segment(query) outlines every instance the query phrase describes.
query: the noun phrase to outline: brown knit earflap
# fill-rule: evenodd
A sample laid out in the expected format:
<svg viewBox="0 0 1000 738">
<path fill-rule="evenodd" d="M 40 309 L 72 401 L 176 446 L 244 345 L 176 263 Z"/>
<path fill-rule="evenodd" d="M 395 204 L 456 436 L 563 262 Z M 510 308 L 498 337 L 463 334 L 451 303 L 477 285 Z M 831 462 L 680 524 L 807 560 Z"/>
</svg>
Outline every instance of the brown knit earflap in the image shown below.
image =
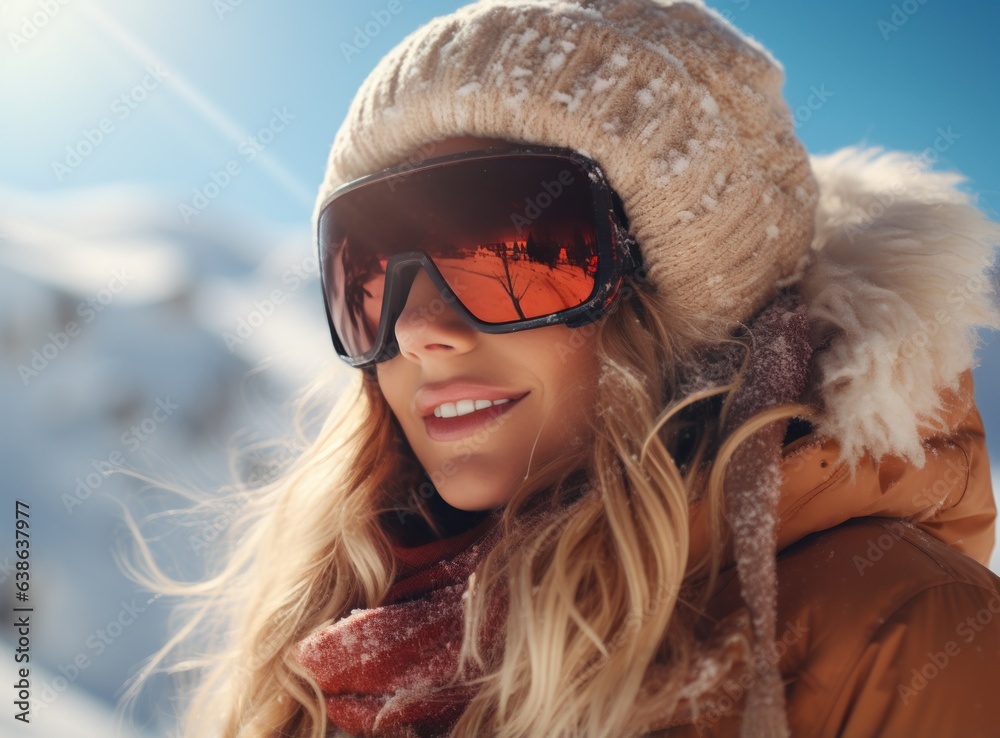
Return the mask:
<svg viewBox="0 0 1000 738">
<path fill-rule="evenodd" d="M 742 596 L 751 613 L 754 636 L 754 682 L 748 692 L 740 738 L 787 738 L 789 731 L 785 710 L 784 689 L 777 664 L 767 656 L 774 652 L 777 584 L 776 566 L 777 508 L 782 482 L 779 467 L 783 440 L 788 424 L 786 420 L 774 422 L 756 432 L 738 447 L 727 468 L 724 485 L 728 519 L 733 531 L 733 545 Z M 812 353 L 806 312 L 796 291 L 781 295 L 763 310 L 749 326 L 752 345 L 742 384 L 736 392 L 722 429 L 723 439 L 750 417 L 770 407 L 798 401 L 806 387 Z"/>
</svg>

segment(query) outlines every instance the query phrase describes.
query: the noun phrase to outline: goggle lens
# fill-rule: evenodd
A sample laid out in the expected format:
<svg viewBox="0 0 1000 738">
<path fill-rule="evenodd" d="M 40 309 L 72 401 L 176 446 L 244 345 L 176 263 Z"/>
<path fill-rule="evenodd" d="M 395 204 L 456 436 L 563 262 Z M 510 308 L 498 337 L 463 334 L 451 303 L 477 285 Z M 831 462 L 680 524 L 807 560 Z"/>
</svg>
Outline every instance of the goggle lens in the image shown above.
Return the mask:
<svg viewBox="0 0 1000 738">
<path fill-rule="evenodd" d="M 430 258 L 457 299 L 479 322 L 500 325 L 556 314 L 586 303 L 596 289 L 598 238 L 595 188 L 585 167 L 567 156 L 513 155 L 451 162 L 400 173 L 360 185 L 329 201 L 320 216 L 321 262 L 331 321 L 346 354 L 355 359 L 372 351 L 378 331 L 389 261 L 397 255 L 421 250 Z"/>
</svg>

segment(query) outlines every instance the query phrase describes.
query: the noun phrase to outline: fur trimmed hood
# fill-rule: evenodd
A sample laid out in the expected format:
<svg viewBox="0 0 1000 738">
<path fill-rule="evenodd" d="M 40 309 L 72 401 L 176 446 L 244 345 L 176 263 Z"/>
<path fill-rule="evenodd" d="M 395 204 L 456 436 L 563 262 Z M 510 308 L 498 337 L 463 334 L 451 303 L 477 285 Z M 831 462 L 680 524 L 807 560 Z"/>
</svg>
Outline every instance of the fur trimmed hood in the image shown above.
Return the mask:
<svg viewBox="0 0 1000 738">
<path fill-rule="evenodd" d="M 732 639 L 753 623 L 753 664 L 763 664 L 746 695 L 740 737 L 789 736 L 817 706 L 793 690 L 786 710 L 785 676 L 795 680 L 805 654 L 830 638 L 829 625 L 780 665 L 760 658 L 776 643 L 776 622 L 795 611 L 813 625 L 832 603 L 814 592 L 793 607 L 794 594 L 808 590 L 801 582 L 824 581 L 814 551 L 822 551 L 822 566 L 856 565 L 873 521 L 891 517 L 917 545 L 921 562 L 936 545 L 938 558 L 957 557 L 940 569 L 948 576 L 969 563 L 958 551 L 986 566 L 995 541 L 996 512 L 982 422 L 975 404 L 972 376 L 980 326 L 1000 328 L 992 271 L 1000 227 L 987 219 L 955 185 L 965 180 L 961 174 L 926 171 L 912 154 L 851 147 L 811 159 L 819 190 L 814 241 L 794 273 L 778 287 L 794 285 L 802 299 L 812 355 L 802 401 L 818 409 L 808 433 L 783 444 L 775 474 L 754 475 L 737 468 L 733 485 L 726 489 L 727 510 L 734 533 L 713 598 L 716 619 Z M 865 581 L 866 590 L 839 571 L 837 603 L 859 594 L 864 613 L 852 615 L 850 633 L 835 638 L 849 658 L 857 637 L 864 641 L 898 606 L 893 597 L 901 591 L 922 589 L 937 574 L 918 570 L 911 560 L 898 569 L 883 567 Z M 753 321 L 764 341 L 758 360 L 777 387 L 798 368 L 794 333 L 768 336 L 766 317 L 774 302 Z M 688 564 L 704 559 L 711 537 L 701 501 L 692 504 Z M 810 674 L 813 685 L 831 682 L 833 694 L 840 694 L 843 664 L 837 658 Z M 857 529 L 864 542 L 823 549 L 822 536 L 840 538 Z M 657 728 L 676 726 L 695 720 L 687 704 Z M 739 668 L 738 661 L 718 669 L 718 657 L 707 656 L 708 674 Z M 698 700 L 709 699 L 711 688 L 702 682 Z M 750 397 L 762 392 L 751 380 L 745 389 Z M 822 533 L 808 545 L 792 546 L 811 534 Z M 746 458 L 762 457 L 764 450 L 753 450 Z M 941 642 L 939 632 L 924 642 Z M 716 734 L 736 735 L 737 727 Z"/>
<path fill-rule="evenodd" d="M 877 461 L 885 455 L 899 456 L 921 468 L 925 460 L 921 429 L 949 433 L 949 409 L 942 400 L 942 391 L 958 390 L 963 373 L 977 366 L 978 326 L 1000 329 L 1000 308 L 996 300 L 993 268 L 1000 239 L 1000 225 L 989 220 L 956 185 L 967 179 L 959 173 L 931 171 L 913 154 L 872 148 L 849 147 L 810 159 L 820 190 L 813 247 L 786 284 L 796 282 L 807 307 L 815 356 L 807 401 L 819 404 L 822 413 L 812 422 L 818 434 L 839 441 L 843 459 L 853 467 L 866 451 Z"/>
</svg>

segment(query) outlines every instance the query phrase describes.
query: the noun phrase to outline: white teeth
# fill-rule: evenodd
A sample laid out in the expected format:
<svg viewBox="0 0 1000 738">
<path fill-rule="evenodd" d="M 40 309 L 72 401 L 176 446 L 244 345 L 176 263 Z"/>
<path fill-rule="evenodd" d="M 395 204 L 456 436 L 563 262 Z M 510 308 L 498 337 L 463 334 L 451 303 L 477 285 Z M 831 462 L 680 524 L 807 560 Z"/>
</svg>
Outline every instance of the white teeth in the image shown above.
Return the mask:
<svg viewBox="0 0 1000 738">
<path fill-rule="evenodd" d="M 449 418 L 466 415 L 475 411 L 484 409 L 493 405 L 497 405 L 510 402 L 509 398 L 494 401 L 463 399 L 456 402 L 447 402 L 440 405 L 434 409 L 434 416 L 440 418 Z"/>
</svg>

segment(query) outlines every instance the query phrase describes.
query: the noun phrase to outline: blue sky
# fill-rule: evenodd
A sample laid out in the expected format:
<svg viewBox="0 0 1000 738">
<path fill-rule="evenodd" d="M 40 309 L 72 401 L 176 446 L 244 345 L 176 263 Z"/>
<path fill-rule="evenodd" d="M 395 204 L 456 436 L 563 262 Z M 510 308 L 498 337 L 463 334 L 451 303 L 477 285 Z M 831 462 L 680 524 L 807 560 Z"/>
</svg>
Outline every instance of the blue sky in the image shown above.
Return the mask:
<svg viewBox="0 0 1000 738">
<path fill-rule="evenodd" d="M 5 104 L 0 123 L 0 185 L 35 191 L 124 182 L 160 184 L 180 202 L 192 202 L 195 190 L 236 162 L 217 203 L 237 213 L 245 209 L 288 224 L 306 223 L 330 145 L 356 89 L 384 53 L 414 28 L 465 3 L 445 0 L 396 0 L 391 14 L 389 0 L 266 3 L 259 0 L 182 0 L 135 3 L 117 0 L 0 0 L 0 93 Z M 965 172 L 984 209 L 996 218 L 1000 200 L 999 143 L 993 129 L 1000 110 L 997 93 L 1000 53 L 992 39 L 1000 17 L 996 3 L 914 0 L 893 3 L 852 0 L 832 4 L 773 0 L 713 0 L 709 3 L 770 49 L 786 68 L 785 96 L 794 111 L 819 91 L 825 99 L 815 112 L 803 107 L 798 132 L 810 151 L 821 154 L 849 144 L 865 143 L 920 152 L 935 145 L 942 131 L 950 132 L 938 166 Z M 358 54 L 346 59 L 340 47 L 379 12 L 391 18 Z M 270 126 L 274 137 L 251 158 L 249 138 Z M 87 151 L 88 134 L 94 148 L 76 160 L 66 148 Z M 281 131 L 274 131 L 275 110 L 284 112 Z"/>
</svg>

